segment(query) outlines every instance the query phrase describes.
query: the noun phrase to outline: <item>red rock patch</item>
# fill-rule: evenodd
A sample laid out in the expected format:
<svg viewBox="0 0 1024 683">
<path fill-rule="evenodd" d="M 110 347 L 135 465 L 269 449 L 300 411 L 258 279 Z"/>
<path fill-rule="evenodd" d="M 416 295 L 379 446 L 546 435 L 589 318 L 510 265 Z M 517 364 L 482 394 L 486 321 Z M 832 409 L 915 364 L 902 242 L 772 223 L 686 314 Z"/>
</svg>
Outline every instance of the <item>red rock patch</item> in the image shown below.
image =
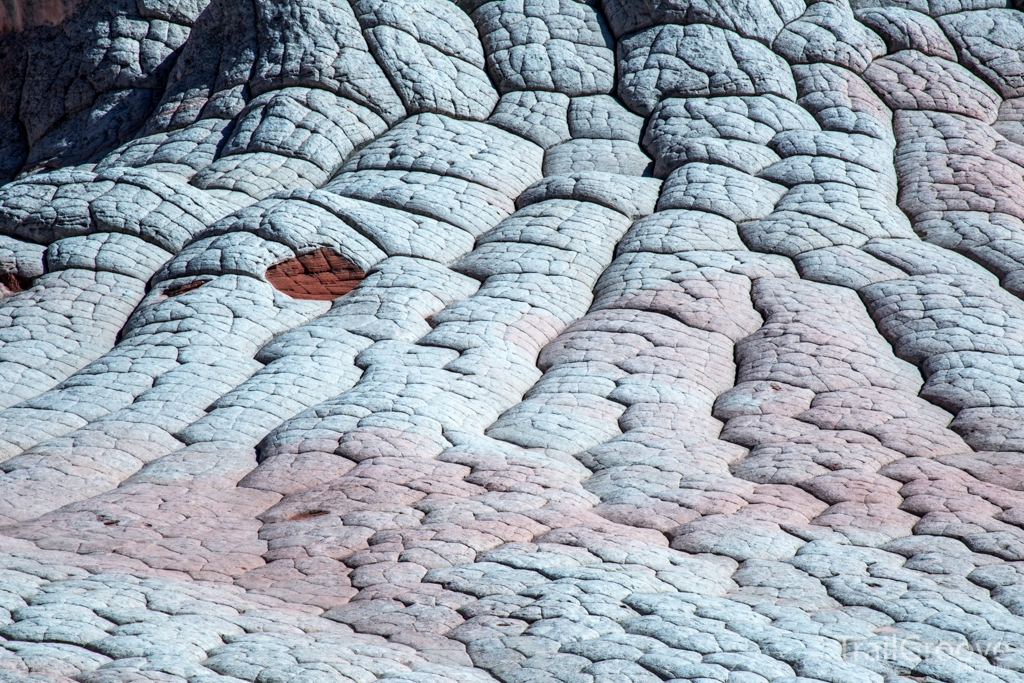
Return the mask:
<svg viewBox="0 0 1024 683">
<path fill-rule="evenodd" d="M 31 280 L 15 273 L 5 272 L 0 272 L 0 296 L 18 293 L 31 287 Z"/>
<path fill-rule="evenodd" d="M 72 0 L 14 0 L 14 2 L 0 2 L 0 34 L 20 31 L 44 24 L 55 25 L 64 20 L 73 10 L 77 3 Z"/>
<path fill-rule="evenodd" d="M 167 297 L 173 297 L 197 289 L 207 282 L 208 280 L 198 279 L 195 280 L 170 286 L 163 291 L 163 294 Z"/>
<path fill-rule="evenodd" d="M 365 273 L 356 265 L 327 248 L 321 248 L 315 251 L 273 265 L 266 271 L 266 278 L 276 289 L 297 299 L 316 300 L 330 300 L 348 293 L 365 277 Z"/>
</svg>

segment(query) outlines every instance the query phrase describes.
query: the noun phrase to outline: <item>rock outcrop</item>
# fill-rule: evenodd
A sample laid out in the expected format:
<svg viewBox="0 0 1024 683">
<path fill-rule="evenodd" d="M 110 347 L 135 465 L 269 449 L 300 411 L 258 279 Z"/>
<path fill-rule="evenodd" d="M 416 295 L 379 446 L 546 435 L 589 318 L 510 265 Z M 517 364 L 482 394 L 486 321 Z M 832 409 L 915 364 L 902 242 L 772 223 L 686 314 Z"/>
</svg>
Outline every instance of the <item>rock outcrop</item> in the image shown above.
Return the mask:
<svg viewBox="0 0 1024 683">
<path fill-rule="evenodd" d="M 370 683 L 379 679 L 411 683 L 1024 683 L 1024 12 L 990 0 L 0 0 L 0 680 L 4 683 Z"/>
</svg>

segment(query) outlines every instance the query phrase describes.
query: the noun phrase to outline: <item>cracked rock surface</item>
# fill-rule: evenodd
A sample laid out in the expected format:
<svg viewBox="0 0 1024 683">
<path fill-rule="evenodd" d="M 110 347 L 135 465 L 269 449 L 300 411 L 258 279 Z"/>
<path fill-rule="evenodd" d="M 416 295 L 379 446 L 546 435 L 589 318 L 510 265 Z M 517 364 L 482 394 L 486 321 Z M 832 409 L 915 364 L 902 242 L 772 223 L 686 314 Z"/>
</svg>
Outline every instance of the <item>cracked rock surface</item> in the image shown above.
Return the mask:
<svg viewBox="0 0 1024 683">
<path fill-rule="evenodd" d="M 0 0 L 0 683 L 1008 683 L 1024 683 L 1024 13 L 1002 0 Z"/>
</svg>

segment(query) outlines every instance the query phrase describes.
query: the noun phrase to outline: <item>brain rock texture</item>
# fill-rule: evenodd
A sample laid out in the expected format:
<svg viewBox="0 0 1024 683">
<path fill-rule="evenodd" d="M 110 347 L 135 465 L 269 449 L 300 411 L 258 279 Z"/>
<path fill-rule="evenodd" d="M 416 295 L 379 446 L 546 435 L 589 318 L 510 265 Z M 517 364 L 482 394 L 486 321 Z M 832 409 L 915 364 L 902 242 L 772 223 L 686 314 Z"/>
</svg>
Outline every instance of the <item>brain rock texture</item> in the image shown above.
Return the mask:
<svg viewBox="0 0 1024 683">
<path fill-rule="evenodd" d="M 369 0 L 0 0 L 0 683 L 938 683 L 1024 683 L 1024 13 L 1000 0 Z"/>
</svg>

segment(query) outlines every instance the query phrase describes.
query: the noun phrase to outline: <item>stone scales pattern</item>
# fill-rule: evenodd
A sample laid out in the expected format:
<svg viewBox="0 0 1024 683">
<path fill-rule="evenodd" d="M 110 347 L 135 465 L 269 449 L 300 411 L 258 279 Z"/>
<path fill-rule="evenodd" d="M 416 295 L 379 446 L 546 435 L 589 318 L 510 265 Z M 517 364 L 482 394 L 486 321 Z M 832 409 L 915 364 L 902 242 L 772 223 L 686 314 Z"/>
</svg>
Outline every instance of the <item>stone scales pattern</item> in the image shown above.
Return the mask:
<svg viewBox="0 0 1024 683">
<path fill-rule="evenodd" d="M 1024 13 L 994 0 L 121 0 L 0 1 L 0 680 L 4 683 L 325 683 L 659 683 L 990 683 L 1024 680 Z"/>
</svg>

